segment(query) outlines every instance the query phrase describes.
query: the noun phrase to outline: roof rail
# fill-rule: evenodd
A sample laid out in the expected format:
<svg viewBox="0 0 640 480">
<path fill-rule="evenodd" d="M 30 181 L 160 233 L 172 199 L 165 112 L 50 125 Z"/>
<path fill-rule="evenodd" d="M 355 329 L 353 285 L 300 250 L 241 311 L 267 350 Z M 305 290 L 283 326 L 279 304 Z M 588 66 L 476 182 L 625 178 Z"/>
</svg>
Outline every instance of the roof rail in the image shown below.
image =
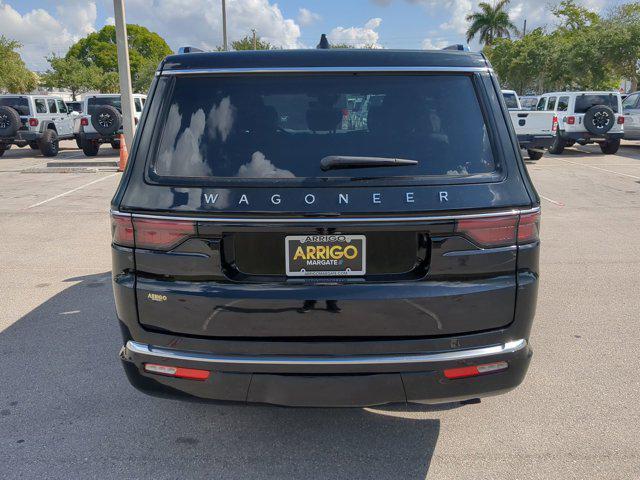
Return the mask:
<svg viewBox="0 0 640 480">
<path fill-rule="evenodd" d="M 442 50 L 447 50 L 466 51 L 470 51 L 468 44 L 453 44 L 443 48 Z"/>
<path fill-rule="evenodd" d="M 189 46 L 179 47 L 178 52 L 179 54 L 192 53 L 200 53 L 204 52 L 204 50 L 191 46 Z"/>
</svg>

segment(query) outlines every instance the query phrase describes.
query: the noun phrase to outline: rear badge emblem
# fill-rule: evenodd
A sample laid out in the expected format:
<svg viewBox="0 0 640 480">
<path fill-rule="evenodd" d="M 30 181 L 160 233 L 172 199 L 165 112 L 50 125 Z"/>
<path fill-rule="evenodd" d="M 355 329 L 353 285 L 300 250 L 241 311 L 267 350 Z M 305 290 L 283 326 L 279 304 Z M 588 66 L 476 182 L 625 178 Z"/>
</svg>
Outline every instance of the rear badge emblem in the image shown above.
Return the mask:
<svg viewBox="0 0 640 480">
<path fill-rule="evenodd" d="M 153 301 L 159 302 L 163 302 L 167 300 L 167 296 L 165 295 L 158 294 L 154 293 L 148 293 L 147 298 Z"/>
</svg>

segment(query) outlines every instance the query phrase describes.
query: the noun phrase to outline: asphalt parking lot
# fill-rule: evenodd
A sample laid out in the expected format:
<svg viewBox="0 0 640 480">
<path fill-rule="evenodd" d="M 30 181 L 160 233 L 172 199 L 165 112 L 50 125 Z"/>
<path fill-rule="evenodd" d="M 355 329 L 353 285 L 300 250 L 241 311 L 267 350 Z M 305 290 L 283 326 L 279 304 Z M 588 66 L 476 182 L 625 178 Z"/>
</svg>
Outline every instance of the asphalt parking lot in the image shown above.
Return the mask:
<svg viewBox="0 0 640 480">
<path fill-rule="evenodd" d="M 602 156 L 597 146 L 570 148 L 561 156 L 548 155 L 527 165 L 543 201 L 541 288 L 532 339 L 535 354 L 525 383 L 516 391 L 472 405 L 449 404 L 438 407 L 403 405 L 343 410 L 192 404 L 143 396 L 128 385 L 117 358 L 120 340 L 111 293 L 108 204 L 121 175 L 117 173 L 20 173 L 25 169 L 45 164 L 47 160 L 28 149 L 12 149 L 0 158 L 0 461 L 1 478 L 78 478 L 355 479 L 640 479 L 640 383 L 638 372 L 640 289 L 640 142 L 626 142 L 616 156 Z M 68 143 L 60 158 L 81 159 L 83 154 Z M 113 150 L 103 146 L 100 157 L 115 158 Z"/>
</svg>

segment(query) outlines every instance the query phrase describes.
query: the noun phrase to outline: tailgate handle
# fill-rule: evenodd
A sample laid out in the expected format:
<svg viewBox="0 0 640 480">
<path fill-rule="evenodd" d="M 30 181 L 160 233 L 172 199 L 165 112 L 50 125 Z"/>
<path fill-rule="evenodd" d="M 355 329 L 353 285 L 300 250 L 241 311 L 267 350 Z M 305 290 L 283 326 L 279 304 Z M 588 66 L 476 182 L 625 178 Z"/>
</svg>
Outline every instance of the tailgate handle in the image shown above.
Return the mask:
<svg viewBox="0 0 640 480">
<path fill-rule="evenodd" d="M 520 118 L 526 118 L 528 115 L 528 113 L 519 113 L 516 115 Z"/>
</svg>

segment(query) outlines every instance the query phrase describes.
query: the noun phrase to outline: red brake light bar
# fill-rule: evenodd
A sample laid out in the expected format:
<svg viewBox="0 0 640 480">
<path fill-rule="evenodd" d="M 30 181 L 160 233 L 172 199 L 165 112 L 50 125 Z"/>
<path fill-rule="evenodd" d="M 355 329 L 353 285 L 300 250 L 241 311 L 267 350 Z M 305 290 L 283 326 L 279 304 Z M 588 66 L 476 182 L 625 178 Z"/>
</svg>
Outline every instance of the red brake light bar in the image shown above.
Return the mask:
<svg viewBox="0 0 640 480">
<path fill-rule="evenodd" d="M 151 373 L 167 376 L 202 381 L 207 380 L 210 375 L 210 371 L 198 369 L 194 369 L 162 365 L 146 363 L 144 366 L 145 371 Z"/>
<path fill-rule="evenodd" d="M 141 218 L 133 218 L 129 215 L 112 215 L 111 219 L 112 225 L 112 235 L 113 243 L 118 245 L 130 247 L 134 246 L 138 248 L 156 250 L 169 250 L 181 243 L 189 237 L 195 235 L 196 231 L 196 225 L 194 221 L 188 220 L 160 220 Z"/>
<path fill-rule="evenodd" d="M 508 363 L 503 361 L 493 363 L 471 366 L 448 369 L 444 370 L 444 376 L 449 379 L 453 379 L 470 377 L 504 370 L 508 368 Z"/>
<path fill-rule="evenodd" d="M 495 217 L 462 219 L 457 221 L 456 231 L 462 234 L 482 247 L 494 247 L 505 246 L 535 242 L 539 239 L 539 231 L 540 211 L 533 213 Z"/>
</svg>

